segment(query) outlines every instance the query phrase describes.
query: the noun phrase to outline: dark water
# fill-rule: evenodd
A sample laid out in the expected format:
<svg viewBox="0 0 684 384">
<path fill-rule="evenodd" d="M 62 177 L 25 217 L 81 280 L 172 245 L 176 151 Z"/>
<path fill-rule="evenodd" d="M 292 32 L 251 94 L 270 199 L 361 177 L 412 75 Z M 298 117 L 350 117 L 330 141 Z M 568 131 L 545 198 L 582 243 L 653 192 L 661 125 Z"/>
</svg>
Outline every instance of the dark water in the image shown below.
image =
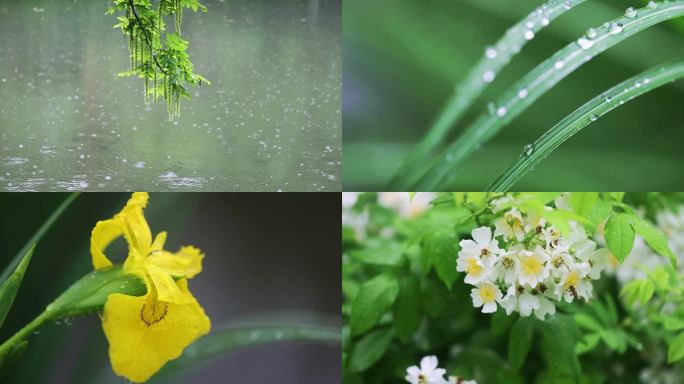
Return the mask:
<svg viewBox="0 0 684 384">
<path fill-rule="evenodd" d="M 183 101 L 180 120 L 168 122 L 164 102 L 144 105 L 142 85 L 137 79 L 116 77 L 128 67 L 127 40 L 114 28 L 115 17 L 105 15 L 107 1 L 66 0 L 0 1 L 0 7 L 0 191 L 111 190 L 340 191 L 341 119 L 341 54 L 339 45 L 341 4 L 339 0 L 299 0 L 277 1 L 237 0 L 205 0 L 209 13 L 185 14 L 184 37 L 190 41 L 189 51 L 196 71 L 212 81 L 212 86 L 191 89 L 192 99 Z"/>
</svg>

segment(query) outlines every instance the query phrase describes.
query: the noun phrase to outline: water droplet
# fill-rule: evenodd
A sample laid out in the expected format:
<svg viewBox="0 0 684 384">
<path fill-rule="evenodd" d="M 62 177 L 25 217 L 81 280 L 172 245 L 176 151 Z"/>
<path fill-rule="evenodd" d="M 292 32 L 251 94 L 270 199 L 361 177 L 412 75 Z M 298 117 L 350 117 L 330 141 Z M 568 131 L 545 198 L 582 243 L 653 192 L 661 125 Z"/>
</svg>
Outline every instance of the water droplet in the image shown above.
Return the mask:
<svg viewBox="0 0 684 384">
<path fill-rule="evenodd" d="M 633 7 L 628 7 L 625 12 L 625 16 L 629 18 L 633 18 L 636 17 L 637 13 L 637 10 Z"/>
<path fill-rule="evenodd" d="M 493 81 L 496 75 L 495 75 L 494 71 L 490 70 L 486 70 L 488 71 L 485 71 L 482 77 L 482 78 L 484 82 L 489 83 Z"/>
<path fill-rule="evenodd" d="M 81 159 L 84 159 L 85 157 L 86 156 L 82 154 L 78 157 Z"/>
<path fill-rule="evenodd" d="M 570 9 L 572 6 L 572 2 L 570 0 L 566 0 L 564 4 L 564 6 L 566 9 Z"/>
<path fill-rule="evenodd" d="M 643 82 L 644 84 L 645 85 L 646 85 L 650 83 L 650 79 L 646 78 L 646 80 L 645 78 Z"/>
<path fill-rule="evenodd" d="M 496 58 L 497 54 L 497 50 L 492 47 L 487 47 L 485 51 L 485 55 L 488 59 L 492 59 Z"/>
<path fill-rule="evenodd" d="M 490 115 L 495 113 L 496 109 L 496 105 L 492 102 L 490 102 L 487 104 L 487 108 L 488 112 Z"/>
<path fill-rule="evenodd" d="M 503 107 L 499 107 L 496 111 L 496 115 L 500 117 L 501 117 L 505 116 L 507 112 L 507 108 L 502 106 Z"/>
<path fill-rule="evenodd" d="M 589 28 L 587 31 L 586 36 L 590 39 L 594 39 L 597 35 L 597 31 L 593 28 Z"/>
<path fill-rule="evenodd" d="M 635 83 L 635 87 L 638 88 L 640 88 L 642 86 L 642 82 L 637 80 Z"/>
<path fill-rule="evenodd" d="M 526 97 L 528 94 L 528 92 L 526 88 L 521 88 L 523 89 L 520 89 L 517 95 L 521 99 Z"/>
<path fill-rule="evenodd" d="M 533 31 L 531 30 L 526 30 L 524 33 L 524 38 L 527 40 L 531 40 L 533 39 L 535 35 Z"/>
<path fill-rule="evenodd" d="M 656 9 L 658 6 L 658 4 L 654 1 L 649 1 L 648 6 L 651 9 Z"/>
<path fill-rule="evenodd" d="M 599 117 L 595 114 L 594 114 L 590 116 L 590 120 L 593 122 L 597 120 L 598 118 Z"/>
<path fill-rule="evenodd" d="M 543 18 L 540 23 L 541 23 L 542 26 L 548 26 L 549 24 L 549 19 L 547 18 Z"/>
<path fill-rule="evenodd" d="M 511 46 L 511 52 L 515 54 L 519 53 L 521 49 L 521 46 L 517 44 L 513 44 L 515 45 Z"/>
<path fill-rule="evenodd" d="M 554 65 L 554 66 L 556 69 L 560 69 L 564 67 L 565 63 L 563 60 L 558 60 Z"/>
<path fill-rule="evenodd" d="M 582 49 L 585 50 L 591 48 L 595 43 L 595 41 L 593 40 L 582 37 L 580 37 L 577 41 L 577 42 Z"/>
<path fill-rule="evenodd" d="M 33 333 L 35 335 L 39 335 L 40 333 L 40 331 L 38 330 L 34 330 Z"/>
<path fill-rule="evenodd" d="M 109 180 L 108 181 L 112 179 L 112 177 L 110 176 L 105 176 L 105 180 Z"/>
<path fill-rule="evenodd" d="M 529 29 L 532 29 L 534 27 L 534 23 L 533 21 L 529 21 L 526 23 L 526 27 Z"/>
<path fill-rule="evenodd" d="M 525 156 L 529 156 L 533 153 L 534 149 L 534 145 L 532 144 L 528 144 L 524 146 L 523 151 L 523 152 Z"/>
<path fill-rule="evenodd" d="M 612 23 L 610 26 L 610 34 L 618 34 L 622 32 L 623 30 L 623 24 L 618 22 L 616 23 Z"/>
<path fill-rule="evenodd" d="M 612 97 L 610 95 L 606 95 L 605 97 L 605 101 L 608 103 L 610 103 L 612 101 Z"/>
</svg>

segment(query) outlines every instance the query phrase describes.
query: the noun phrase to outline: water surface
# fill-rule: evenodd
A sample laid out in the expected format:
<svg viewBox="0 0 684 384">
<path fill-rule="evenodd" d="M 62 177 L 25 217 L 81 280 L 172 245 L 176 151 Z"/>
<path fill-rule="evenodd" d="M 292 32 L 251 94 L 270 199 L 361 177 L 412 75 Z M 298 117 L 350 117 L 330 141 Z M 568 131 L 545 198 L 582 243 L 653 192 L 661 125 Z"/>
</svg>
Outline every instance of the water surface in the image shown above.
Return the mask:
<svg viewBox="0 0 684 384">
<path fill-rule="evenodd" d="M 0 133 L 0 190 L 16 191 L 115 190 L 324 191 L 340 190 L 341 118 L 340 0 L 205 0 L 209 13 L 185 14 L 183 37 L 191 41 L 189 50 L 196 72 L 210 79 L 213 85 L 192 88 L 192 100 L 183 100 L 181 118 L 169 123 L 163 101 L 145 106 L 141 81 L 133 78 L 118 78 L 117 74 L 128 69 L 127 40 L 113 27 L 117 20 L 105 14 L 108 2 L 77 0 L 38 0 L 34 1 L 3 1 L 0 5 Z"/>
</svg>

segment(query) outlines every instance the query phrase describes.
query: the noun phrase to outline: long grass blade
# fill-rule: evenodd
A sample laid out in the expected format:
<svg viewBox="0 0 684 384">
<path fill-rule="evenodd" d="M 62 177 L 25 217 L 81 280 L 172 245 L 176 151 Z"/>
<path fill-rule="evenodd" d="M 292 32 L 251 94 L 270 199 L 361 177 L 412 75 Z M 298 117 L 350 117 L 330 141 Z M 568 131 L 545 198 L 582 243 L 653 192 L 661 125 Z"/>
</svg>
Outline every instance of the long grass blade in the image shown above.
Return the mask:
<svg viewBox="0 0 684 384">
<path fill-rule="evenodd" d="M 167 364 L 152 380 L 155 381 L 201 365 L 216 357 L 228 354 L 238 349 L 272 343 L 292 341 L 324 342 L 337 343 L 341 342 L 341 330 L 337 327 L 318 325 L 272 324 L 271 325 L 231 327 L 209 334 L 187 348 L 181 357 Z"/>
<path fill-rule="evenodd" d="M 506 191 L 565 141 L 605 114 L 633 99 L 684 76 L 684 60 L 650 69 L 615 86 L 583 105 L 546 132 L 535 142 L 525 147 L 519 158 L 512 164 L 493 182 L 487 187 L 487 191 Z"/>
<path fill-rule="evenodd" d="M 451 144 L 425 172 L 424 178 L 409 189 L 418 191 L 427 190 L 432 191 L 447 187 L 455 178 L 460 164 L 481 145 L 497 134 L 501 129 L 529 107 L 536 100 L 575 70 L 602 52 L 631 36 L 656 24 L 684 15 L 684 0 L 675 0 L 653 3 L 633 13 L 629 12 L 622 16 L 594 30 L 590 30 L 583 36 L 559 51 L 539 65 L 511 87 L 492 105 L 488 112 L 482 114 L 474 123 L 470 125 L 456 141 Z"/>
<path fill-rule="evenodd" d="M 68 207 L 77 197 L 79 193 L 73 193 L 61 204 L 41 226 L 35 234 L 30 238 L 22 249 L 18 252 L 14 258 L 5 268 L 0 276 L 0 281 L 4 281 L 16 268 L 23 257 L 35 244 L 37 244 L 44 235 Z"/>
<path fill-rule="evenodd" d="M 16 269 L 14 271 L 6 280 L 0 282 L 0 328 L 1 328 L 8 313 L 13 303 L 20 286 L 33 253 L 35 246 L 34 244 L 26 253 L 22 258 Z"/>
<path fill-rule="evenodd" d="M 529 41 L 542 29 L 549 25 L 552 21 L 574 7 L 587 0 L 551 0 L 538 7 L 514 26 L 492 46 L 485 49 L 484 56 L 457 86 L 452 96 L 446 103 L 441 113 L 428 132 L 412 151 L 395 173 L 389 185 L 390 189 L 416 182 L 416 167 L 427 160 L 432 153 L 442 144 L 454 125 L 499 73 L 521 49 Z"/>
</svg>

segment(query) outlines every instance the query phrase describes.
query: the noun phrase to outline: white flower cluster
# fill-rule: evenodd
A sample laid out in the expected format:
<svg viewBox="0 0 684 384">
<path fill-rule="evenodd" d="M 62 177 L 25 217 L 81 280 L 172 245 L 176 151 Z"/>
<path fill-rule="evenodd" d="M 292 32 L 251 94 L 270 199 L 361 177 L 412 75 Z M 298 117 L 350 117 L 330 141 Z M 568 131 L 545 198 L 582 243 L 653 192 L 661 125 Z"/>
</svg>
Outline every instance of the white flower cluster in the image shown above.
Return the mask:
<svg viewBox="0 0 684 384">
<path fill-rule="evenodd" d="M 484 313 L 496 312 L 498 304 L 504 308 L 507 314 L 517 311 L 522 316 L 534 315 L 542 321 L 547 314 L 555 314 L 555 301 L 564 300 L 568 302 L 581 298 L 587 300 L 592 296 L 593 288 L 591 280 L 599 278 L 609 261 L 609 252 L 606 248 L 597 249 L 596 243 L 589 239 L 582 226 L 570 221 L 570 232 L 565 235 L 542 218 L 524 214 L 514 207 L 495 222 L 494 237 L 489 227 L 481 227 L 472 231 L 472 240 L 461 240 L 457 263 L 457 270 L 466 273 L 465 282 L 475 286 L 471 293 L 474 307 L 481 307 Z M 560 209 L 567 204 L 561 197 L 556 202 L 556 207 Z M 503 249 L 499 247 L 498 236 L 503 242 Z"/>
<path fill-rule="evenodd" d="M 426 356 L 421 359 L 420 366 L 412 366 L 407 369 L 406 381 L 412 384 L 477 384 L 476 380 L 464 380 L 459 377 L 451 376 L 447 379 L 443 378 L 447 370 L 438 367 L 438 360 L 436 356 Z"/>
</svg>

